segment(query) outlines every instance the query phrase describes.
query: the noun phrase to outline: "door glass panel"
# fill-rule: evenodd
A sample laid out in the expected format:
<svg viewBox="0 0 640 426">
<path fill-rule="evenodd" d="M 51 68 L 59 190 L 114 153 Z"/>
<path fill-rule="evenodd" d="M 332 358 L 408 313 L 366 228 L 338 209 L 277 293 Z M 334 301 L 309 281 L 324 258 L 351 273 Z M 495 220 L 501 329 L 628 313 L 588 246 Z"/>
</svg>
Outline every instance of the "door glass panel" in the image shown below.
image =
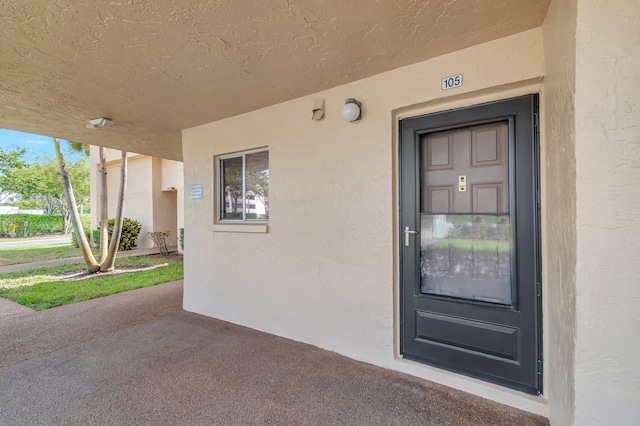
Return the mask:
<svg viewBox="0 0 640 426">
<path fill-rule="evenodd" d="M 421 292 L 432 294 L 505 304 L 512 304 L 511 285 L 511 229 L 508 215 L 467 215 L 445 214 L 421 214 L 421 261 L 420 265 L 421 281 Z"/>
<path fill-rule="evenodd" d="M 421 293 L 438 295 L 512 305 L 511 263 L 513 246 L 509 210 L 509 163 L 508 122 L 499 122 L 429 134 L 422 137 L 420 142 L 421 266 Z"/>
</svg>

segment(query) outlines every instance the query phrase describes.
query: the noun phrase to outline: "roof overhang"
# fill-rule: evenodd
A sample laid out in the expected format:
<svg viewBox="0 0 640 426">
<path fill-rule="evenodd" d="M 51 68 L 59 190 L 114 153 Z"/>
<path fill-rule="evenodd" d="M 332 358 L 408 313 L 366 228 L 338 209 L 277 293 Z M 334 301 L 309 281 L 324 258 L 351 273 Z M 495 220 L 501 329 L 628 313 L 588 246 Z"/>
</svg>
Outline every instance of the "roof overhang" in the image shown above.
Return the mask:
<svg viewBox="0 0 640 426">
<path fill-rule="evenodd" d="M 0 127 L 57 137 L 178 160 L 182 158 L 180 130 L 268 106 L 542 25 L 550 0 L 437 0 L 319 1 L 269 0 L 202 1 L 196 0 L 115 1 L 35 0 L 27 2 L 9 0 L 2 5 L 0 32 Z M 90 118 L 109 117 L 116 125 L 111 129 L 85 129 Z"/>
</svg>

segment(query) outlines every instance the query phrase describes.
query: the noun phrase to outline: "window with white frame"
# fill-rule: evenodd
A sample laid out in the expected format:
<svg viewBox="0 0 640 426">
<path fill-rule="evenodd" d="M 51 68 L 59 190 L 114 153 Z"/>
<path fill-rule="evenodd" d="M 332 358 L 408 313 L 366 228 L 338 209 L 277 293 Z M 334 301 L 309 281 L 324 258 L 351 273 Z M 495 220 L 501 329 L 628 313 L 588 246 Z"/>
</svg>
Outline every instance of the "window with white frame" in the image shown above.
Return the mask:
<svg viewBox="0 0 640 426">
<path fill-rule="evenodd" d="M 219 220 L 224 221 L 266 221 L 269 217 L 269 154 L 267 150 L 257 150 L 222 156 L 218 157 L 219 181 Z"/>
</svg>

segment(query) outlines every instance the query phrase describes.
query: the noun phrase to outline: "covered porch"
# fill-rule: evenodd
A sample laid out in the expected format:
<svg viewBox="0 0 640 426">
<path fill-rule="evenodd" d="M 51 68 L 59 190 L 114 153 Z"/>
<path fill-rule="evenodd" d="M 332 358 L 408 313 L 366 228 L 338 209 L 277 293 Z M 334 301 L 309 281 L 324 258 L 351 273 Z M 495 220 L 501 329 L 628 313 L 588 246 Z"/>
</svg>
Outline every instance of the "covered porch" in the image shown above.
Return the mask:
<svg viewBox="0 0 640 426">
<path fill-rule="evenodd" d="M 546 425 L 546 419 L 449 388 L 363 363 L 311 346 L 191 313 L 182 310 L 182 282 L 174 282 L 39 312 L 38 313 L 0 298 L 0 423 L 9 425 L 65 424 L 244 425 L 248 424 L 345 425 Z"/>
<path fill-rule="evenodd" d="M 552 424 L 638 424 L 640 341 L 628 333 L 640 327 L 640 289 L 638 285 L 640 248 L 639 194 L 640 4 L 630 0 L 452 1 L 331 1 L 203 2 L 199 1 L 79 2 L 37 0 L 27 3 L 9 1 L 2 11 L 0 127 L 55 136 L 184 162 L 185 283 L 183 309 L 228 323 L 210 321 L 212 337 L 231 322 L 278 337 L 256 334 L 263 343 L 291 339 L 389 370 L 380 374 L 410 383 L 402 416 L 423 415 L 412 404 L 432 395 L 432 381 L 548 418 Z M 413 288 L 405 283 L 406 239 L 423 229 L 404 222 L 405 203 L 400 131 L 406 121 L 529 96 L 532 102 L 522 126 L 505 113 L 445 128 L 430 126 L 431 133 L 508 121 L 508 146 L 516 129 L 527 129 L 529 157 L 509 170 L 529 168 L 528 182 L 510 177 L 491 185 L 508 188 L 510 200 L 527 198 L 528 242 L 524 257 L 530 260 L 527 291 L 534 302 L 526 320 L 537 327 L 527 335 L 529 373 L 536 376 L 528 394 L 490 379 L 499 369 L 477 374 L 461 360 L 455 373 L 424 358 L 407 357 L 403 298 Z M 505 339 L 482 353 L 483 339 L 469 332 L 473 345 L 450 341 L 447 325 L 472 323 L 463 317 L 422 328 L 423 336 L 437 334 L 430 344 L 520 365 L 520 328 L 504 323 L 479 320 Z M 222 165 L 245 164 L 252 155 L 262 158 L 256 171 L 268 173 L 268 210 L 247 197 L 247 211 L 227 221 Z M 513 286 L 508 304 L 418 293 L 425 299 L 521 315 L 521 305 Z M 362 102 L 362 119 L 347 123 L 340 114 L 347 98 Z M 178 329 L 205 321 L 184 312 L 162 317 Z M 88 120 L 101 117 L 112 119 L 114 128 L 86 129 Z M 468 173 L 459 173 L 446 186 L 458 194 Z M 446 170 L 448 150 L 439 142 L 443 158 L 430 165 Z M 422 308 L 415 310 L 420 318 L 449 317 Z M 461 84 L 446 88 L 443 79 L 462 75 Z M 167 352 L 166 358 L 179 367 L 184 360 Z M 519 282 L 520 264 L 506 272 Z M 404 164 L 419 165 L 418 150 Z M 497 148 L 482 161 L 498 161 Z M 262 399 L 264 388 L 259 385 L 250 391 Z M 312 382 L 309 393 L 330 383 Z M 324 108 L 324 116 L 314 121 L 314 109 Z M 429 381 L 415 382 L 393 370 Z M 284 398 L 295 398 L 286 388 L 278 388 Z M 281 399 L 276 412 L 288 416 Z M 142 351 L 157 344 L 143 339 Z M 338 399 L 326 402 L 343 411 Z M 254 353 L 246 344 L 242 357 Z"/>
</svg>

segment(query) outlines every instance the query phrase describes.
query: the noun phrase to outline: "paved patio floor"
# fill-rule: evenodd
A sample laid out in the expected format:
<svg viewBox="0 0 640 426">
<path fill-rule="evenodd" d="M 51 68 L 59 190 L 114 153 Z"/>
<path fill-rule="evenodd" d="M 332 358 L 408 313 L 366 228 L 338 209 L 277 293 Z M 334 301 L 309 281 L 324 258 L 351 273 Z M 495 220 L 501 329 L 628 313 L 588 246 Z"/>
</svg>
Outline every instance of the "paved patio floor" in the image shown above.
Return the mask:
<svg viewBox="0 0 640 426">
<path fill-rule="evenodd" d="M 549 424 L 545 419 L 429 382 L 355 361 L 315 347 L 190 313 L 181 310 L 182 282 L 173 282 L 36 313 L 0 298 L 0 425 L 70 424 L 153 425 L 531 425 Z"/>
</svg>

